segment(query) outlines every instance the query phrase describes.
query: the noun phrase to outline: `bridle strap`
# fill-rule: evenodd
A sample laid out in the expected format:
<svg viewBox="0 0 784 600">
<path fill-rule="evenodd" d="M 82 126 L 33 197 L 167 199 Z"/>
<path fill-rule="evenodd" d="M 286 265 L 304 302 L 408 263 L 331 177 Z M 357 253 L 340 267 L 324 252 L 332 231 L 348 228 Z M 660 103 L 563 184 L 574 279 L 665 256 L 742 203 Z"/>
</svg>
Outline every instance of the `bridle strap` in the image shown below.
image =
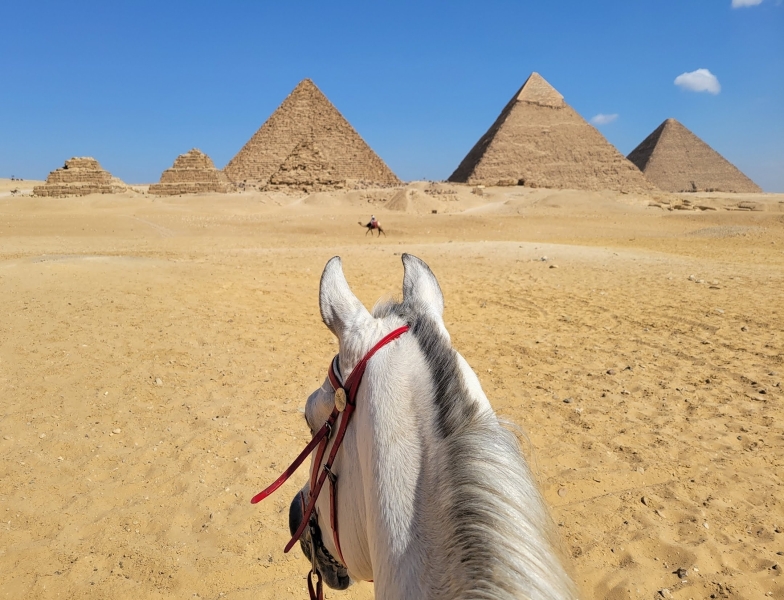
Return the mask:
<svg viewBox="0 0 784 600">
<path fill-rule="evenodd" d="M 266 498 L 276 491 L 280 486 L 288 480 L 321 441 L 328 438 L 333 424 L 339 414 L 337 410 L 333 411 L 329 418 L 308 444 L 287 469 L 272 484 L 256 495 L 251 499 L 251 503 L 255 504 Z"/>
<path fill-rule="evenodd" d="M 309 593 L 311 600 L 324 600 L 323 589 L 322 576 L 319 570 L 317 568 L 315 571 L 311 569 L 308 574 L 307 580 Z M 316 584 L 314 589 L 312 578 L 315 573 L 316 579 Z M 311 551 L 315 552 L 315 548 Z"/>
<path fill-rule="evenodd" d="M 305 531 L 315 510 L 315 504 L 328 476 L 330 480 L 330 521 L 336 548 L 345 567 L 346 563 L 339 542 L 336 496 L 337 490 L 337 477 L 331 469 L 344 438 L 349 423 L 356 407 L 356 398 L 361 381 L 369 361 L 378 350 L 408 331 L 409 326 L 403 326 L 389 333 L 371 348 L 356 365 L 343 384 L 338 376 L 339 368 L 339 354 L 330 363 L 328 378 L 335 392 L 342 388 L 346 394 L 346 408 L 341 412 L 335 406 L 327 420 L 296 459 L 274 483 L 251 499 L 254 504 L 266 498 L 279 488 L 297 469 L 308 455 L 318 448 L 313 464 L 308 505 L 304 512 L 300 525 L 284 549 L 285 553 L 289 552 Z M 308 575 L 308 585 L 312 598 L 322 598 L 322 585 L 319 570 L 315 569 L 317 579 L 315 590 L 311 580 L 314 570 Z M 334 440 L 326 461 L 321 465 L 336 419 L 342 415 Z M 311 551 L 315 553 L 315 546 Z"/>
</svg>

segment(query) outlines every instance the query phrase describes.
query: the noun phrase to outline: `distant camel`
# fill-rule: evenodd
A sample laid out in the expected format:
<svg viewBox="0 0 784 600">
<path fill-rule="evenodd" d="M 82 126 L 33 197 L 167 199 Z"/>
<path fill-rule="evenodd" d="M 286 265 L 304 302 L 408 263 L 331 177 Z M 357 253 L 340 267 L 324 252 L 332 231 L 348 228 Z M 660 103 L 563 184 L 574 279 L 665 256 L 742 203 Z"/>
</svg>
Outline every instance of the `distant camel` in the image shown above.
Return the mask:
<svg viewBox="0 0 784 600">
<path fill-rule="evenodd" d="M 372 238 L 372 231 L 375 230 L 379 231 L 378 238 L 383 233 L 385 237 L 386 235 L 380 224 L 375 218 L 374 216 L 371 216 L 371 220 L 367 224 L 363 224 L 360 222 L 357 223 L 362 226 L 367 228 L 366 235 L 370 232 Z"/>
</svg>

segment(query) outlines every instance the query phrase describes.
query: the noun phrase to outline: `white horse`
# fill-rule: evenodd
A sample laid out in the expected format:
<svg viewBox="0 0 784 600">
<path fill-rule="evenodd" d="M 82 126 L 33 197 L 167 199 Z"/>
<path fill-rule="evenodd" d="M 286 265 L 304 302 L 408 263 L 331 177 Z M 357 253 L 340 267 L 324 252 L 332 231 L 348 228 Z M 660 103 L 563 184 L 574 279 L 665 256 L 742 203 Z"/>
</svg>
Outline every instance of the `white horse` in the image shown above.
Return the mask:
<svg viewBox="0 0 784 600">
<path fill-rule="evenodd" d="M 320 308 L 323 321 L 339 340 L 339 354 L 334 363 L 335 374 L 308 398 L 304 417 L 316 437 L 330 417 L 336 430 L 341 419 L 347 420 L 345 395 L 332 388 L 350 387 L 342 378 L 361 362 L 367 365 L 354 399 L 356 409 L 326 476 L 339 484 L 333 494 L 309 495 L 340 433 L 324 443 L 326 450 L 313 452 L 310 482 L 295 496 L 290 509 L 291 533 L 305 528 L 306 505 L 312 500 L 316 510 L 299 542 L 313 565 L 313 572 L 333 588 L 345 589 L 352 580 L 374 581 L 376 598 L 384 600 L 423 599 L 577 599 L 577 590 L 560 557 L 558 540 L 549 513 L 512 433 L 500 423 L 482 389 L 479 380 L 462 356 L 452 348 L 443 320 L 444 300 L 437 280 L 425 262 L 404 253 L 403 301 L 378 304 L 371 315 L 350 290 L 338 256 L 327 262 L 320 284 Z M 364 360 L 370 349 L 389 333 L 407 325 L 408 330 L 376 349 L 371 361 Z M 334 513 L 340 514 L 334 525 L 339 537 L 329 529 Z"/>
</svg>

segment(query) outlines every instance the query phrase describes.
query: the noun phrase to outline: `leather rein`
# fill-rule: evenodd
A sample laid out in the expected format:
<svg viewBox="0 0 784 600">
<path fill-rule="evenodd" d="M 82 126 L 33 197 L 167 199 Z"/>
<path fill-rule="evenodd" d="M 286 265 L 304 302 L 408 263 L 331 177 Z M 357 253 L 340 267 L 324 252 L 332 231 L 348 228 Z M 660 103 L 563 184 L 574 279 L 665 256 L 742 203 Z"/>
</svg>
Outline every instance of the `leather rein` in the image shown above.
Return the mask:
<svg viewBox="0 0 784 600">
<path fill-rule="evenodd" d="M 332 471 L 333 464 L 355 410 L 357 393 L 368 362 L 377 351 L 406 332 L 410 327 L 404 326 L 389 333 L 371 348 L 357 364 L 342 384 L 339 375 L 339 354 L 334 357 L 329 367 L 328 378 L 334 390 L 334 404 L 332 412 L 321 428 L 313 435 L 312 439 L 287 469 L 269 486 L 251 499 L 251 503 L 255 504 L 268 497 L 286 482 L 312 452 L 316 450 L 311 476 L 309 500 L 300 525 L 284 549 L 284 553 L 288 553 L 304 532 L 308 525 L 317 528 L 317 516 L 315 506 L 326 479 L 330 480 L 330 521 L 334 543 L 344 567 L 346 562 L 343 556 L 339 536 L 336 498 L 337 492 L 337 475 Z M 322 578 L 316 562 L 316 551 L 315 542 L 312 538 L 311 556 L 312 568 L 308 575 L 308 586 L 311 600 L 319 600 L 323 598 Z M 322 462 L 337 421 L 341 414 L 343 415 L 337 428 L 332 446 L 325 462 Z M 315 590 L 311 579 L 315 574 L 317 580 Z"/>
</svg>

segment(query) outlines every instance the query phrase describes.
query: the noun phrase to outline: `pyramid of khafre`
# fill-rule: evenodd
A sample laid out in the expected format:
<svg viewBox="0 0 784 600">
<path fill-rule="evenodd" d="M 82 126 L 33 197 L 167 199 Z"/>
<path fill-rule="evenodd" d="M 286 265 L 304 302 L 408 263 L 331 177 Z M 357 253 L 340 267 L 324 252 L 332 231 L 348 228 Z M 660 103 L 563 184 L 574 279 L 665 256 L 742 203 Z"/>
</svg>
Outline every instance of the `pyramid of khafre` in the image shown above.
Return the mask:
<svg viewBox="0 0 784 600">
<path fill-rule="evenodd" d="M 65 161 L 64 166 L 53 171 L 48 176 L 45 184 L 34 187 L 33 194 L 37 196 L 52 196 L 56 197 L 73 196 L 79 196 L 97 193 L 115 193 L 127 190 L 127 186 L 120 180 L 104 170 L 95 158 L 87 157 L 75 157 Z"/>
<path fill-rule="evenodd" d="M 521 185 L 536 187 L 596 190 L 642 191 L 654 189 L 637 168 L 627 160 L 601 134 L 566 103 L 563 98 L 544 78 L 534 72 L 504 108 L 494 123 L 469 152 L 448 180 L 454 182 L 491 185 Z"/>
<path fill-rule="evenodd" d="M 313 189 L 343 186 L 348 179 L 384 185 L 400 183 L 394 174 L 357 133 L 312 81 L 304 79 L 291 93 L 223 170 L 233 182 L 269 187 L 286 186 Z"/>
<path fill-rule="evenodd" d="M 230 191 L 233 187 L 225 173 L 215 168 L 211 159 L 199 150 L 194 148 L 188 152 L 177 157 L 172 167 L 162 172 L 159 184 L 154 184 L 149 187 L 149 193 L 159 195 L 175 195 L 205 192 L 224 193 Z"/>
<path fill-rule="evenodd" d="M 679 122 L 674 119 L 667 119 L 628 155 L 628 159 L 636 165 L 650 181 L 663 190 L 671 192 L 712 191 L 733 192 L 763 192 L 760 188 L 739 170 Z"/>
</svg>

